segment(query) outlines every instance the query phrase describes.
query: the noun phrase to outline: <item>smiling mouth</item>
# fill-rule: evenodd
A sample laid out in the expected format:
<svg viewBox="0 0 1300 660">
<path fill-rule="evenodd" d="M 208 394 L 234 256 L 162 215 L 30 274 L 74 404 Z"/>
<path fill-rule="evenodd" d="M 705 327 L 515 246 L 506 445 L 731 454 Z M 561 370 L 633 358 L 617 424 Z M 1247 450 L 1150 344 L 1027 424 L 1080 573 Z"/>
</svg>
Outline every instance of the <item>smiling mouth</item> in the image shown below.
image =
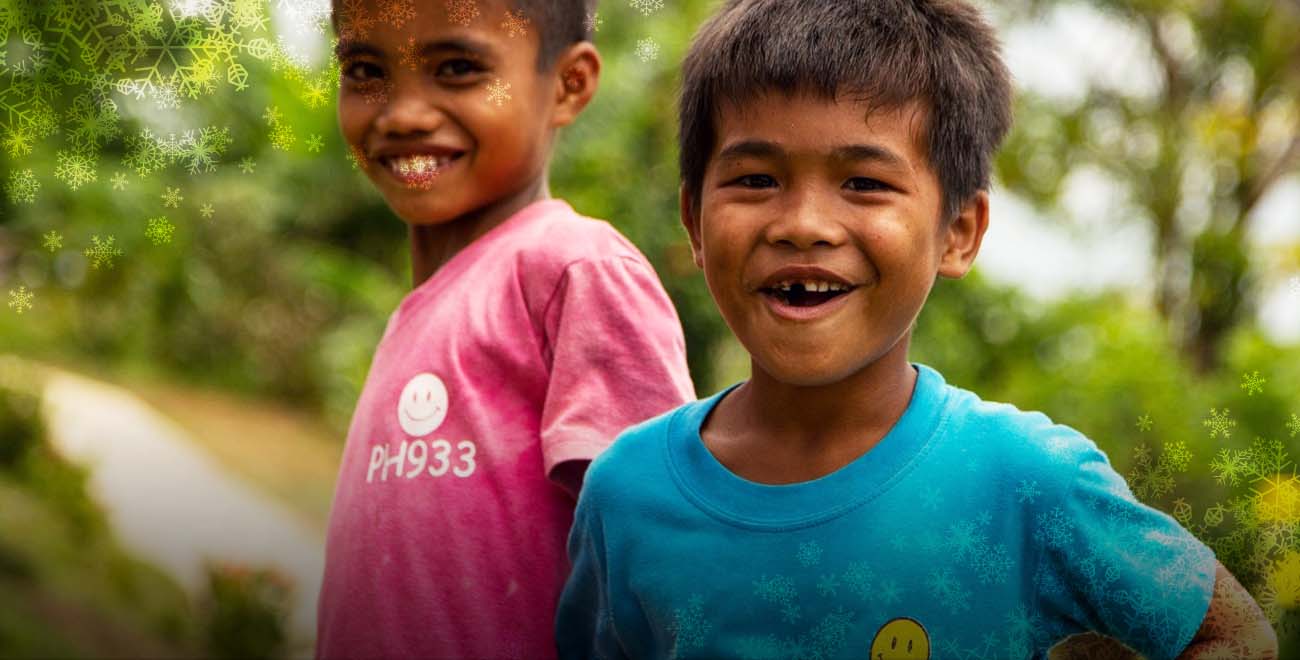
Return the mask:
<svg viewBox="0 0 1300 660">
<path fill-rule="evenodd" d="M 815 307 L 826 303 L 836 298 L 847 294 L 857 287 L 845 284 L 820 281 L 787 281 L 759 290 L 765 295 L 785 304 L 796 307 Z"/>
<path fill-rule="evenodd" d="M 397 179 L 409 186 L 420 187 L 427 186 L 454 163 L 463 157 L 464 151 L 448 155 L 439 155 L 425 154 L 406 156 L 380 157 L 377 162 Z"/>
</svg>

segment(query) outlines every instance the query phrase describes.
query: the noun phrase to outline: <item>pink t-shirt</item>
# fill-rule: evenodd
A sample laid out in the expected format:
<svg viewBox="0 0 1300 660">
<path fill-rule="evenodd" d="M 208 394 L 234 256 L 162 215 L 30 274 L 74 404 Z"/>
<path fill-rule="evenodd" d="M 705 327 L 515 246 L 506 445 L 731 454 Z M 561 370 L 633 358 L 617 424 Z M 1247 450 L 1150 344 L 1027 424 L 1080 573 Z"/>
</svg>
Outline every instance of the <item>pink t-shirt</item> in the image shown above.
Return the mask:
<svg viewBox="0 0 1300 660">
<path fill-rule="evenodd" d="M 548 200 L 529 205 L 464 249 L 406 297 L 390 319 L 351 422 L 331 514 L 318 619 L 318 658 L 554 658 L 554 611 L 568 571 L 565 548 L 575 501 L 547 477 L 559 462 L 595 458 L 622 429 L 694 399 L 679 318 L 646 257 L 607 223 L 579 216 L 564 201 Z"/>
</svg>

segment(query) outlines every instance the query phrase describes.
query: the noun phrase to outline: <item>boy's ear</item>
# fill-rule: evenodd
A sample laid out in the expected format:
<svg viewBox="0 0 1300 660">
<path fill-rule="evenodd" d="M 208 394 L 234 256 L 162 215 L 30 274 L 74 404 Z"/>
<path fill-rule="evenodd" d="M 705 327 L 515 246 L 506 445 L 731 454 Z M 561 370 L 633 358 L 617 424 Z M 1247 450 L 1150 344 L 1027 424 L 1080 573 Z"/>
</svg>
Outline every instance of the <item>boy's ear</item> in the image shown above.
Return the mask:
<svg viewBox="0 0 1300 660">
<path fill-rule="evenodd" d="M 597 90 L 602 63 L 599 53 L 592 43 L 584 41 L 572 45 L 558 57 L 554 69 L 555 99 L 556 105 L 552 124 L 557 127 L 566 126 L 573 122 L 592 99 Z"/>
<path fill-rule="evenodd" d="M 989 199 L 987 191 L 981 190 L 967 200 L 962 206 L 957 217 L 946 224 L 943 240 L 944 250 L 940 258 L 939 275 L 953 279 L 960 279 L 966 275 L 975 259 L 987 229 L 989 220 Z"/>
<path fill-rule="evenodd" d="M 702 244 L 698 214 L 696 213 L 694 201 L 691 197 L 684 182 L 679 189 L 679 198 L 681 222 L 686 230 L 690 241 L 694 262 L 698 268 L 703 268 Z"/>
</svg>

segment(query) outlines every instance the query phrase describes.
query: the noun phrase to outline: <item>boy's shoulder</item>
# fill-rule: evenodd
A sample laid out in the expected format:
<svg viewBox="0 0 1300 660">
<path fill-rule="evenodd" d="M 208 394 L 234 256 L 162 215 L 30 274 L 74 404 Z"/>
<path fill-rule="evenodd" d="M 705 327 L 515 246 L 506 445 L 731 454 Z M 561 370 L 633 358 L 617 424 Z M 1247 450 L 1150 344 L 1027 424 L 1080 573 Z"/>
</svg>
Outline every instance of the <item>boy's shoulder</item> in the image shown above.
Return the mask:
<svg viewBox="0 0 1300 660">
<path fill-rule="evenodd" d="M 1041 411 L 1024 410 L 1010 403 L 984 400 L 975 393 L 949 385 L 953 391 L 952 418 L 949 429 L 958 436 L 958 445 L 968 448 L 977 448 L 993 455 L 1008 473 L 1040 474 L 1046 472 L 1056 472 L 1058 477 L 1065 478 L 1088 462 L 1097 461 L 1109 462 L 1106 455 L 1088 436 L 1069 425 L 1057 422 Z"/>
<path fill-rule="evenodd" d="M 644 255 L 608 221 L 579 214 L 565 200 L 552 199 L 537 203 L 537 208 L 523 212 L 535 211 L 536 215 L 531 222 L 523 223 L 515 235 L 515 244 L 521 264 L 533 272 L 558 272 L 575 263 L 608 259 L 625 258 L 649 265 Z"/>
</svg>

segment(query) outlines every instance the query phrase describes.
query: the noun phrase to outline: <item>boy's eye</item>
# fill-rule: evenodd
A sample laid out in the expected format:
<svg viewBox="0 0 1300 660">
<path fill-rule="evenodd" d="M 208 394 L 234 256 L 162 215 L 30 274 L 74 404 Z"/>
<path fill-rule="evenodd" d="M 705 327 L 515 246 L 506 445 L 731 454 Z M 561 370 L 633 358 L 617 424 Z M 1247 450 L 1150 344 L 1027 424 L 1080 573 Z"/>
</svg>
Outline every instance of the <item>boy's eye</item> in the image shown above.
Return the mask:
<svg viewBox="0 0 1300 660">
<path fill-rule="evenodd" d="M 760 174 L 742 175 L 733 182 L 747 188 L 760 188 L 773 187 L 777 184 L 772 176 Z"/>
<path fill-rule="evenodd" d="M 353 61 L 355 62 L 346 63 L 340 68 L 344 77 L 352 81 L 359 82 L 364 82 L 381 77 L 383 73 L 382 69 L 373 63 L 362 61 Z"/>
<path fill-rule="evenodd" d="M 871 192 L 885 190 L 889 189 L 889 186 L 878 180 L 865 177 L 854 177 L 845 182 L 845 187 L 856 192 Z"/>
<path fill-rule="evenodd" d="M 483 66 L 476 61 L 464 58 L 454 58 L 442 62 L 439 65 L 436 72 L 439 77 L 449 77 L 454 78 L 461 77 L 485 70 Z"/>
</svg>

